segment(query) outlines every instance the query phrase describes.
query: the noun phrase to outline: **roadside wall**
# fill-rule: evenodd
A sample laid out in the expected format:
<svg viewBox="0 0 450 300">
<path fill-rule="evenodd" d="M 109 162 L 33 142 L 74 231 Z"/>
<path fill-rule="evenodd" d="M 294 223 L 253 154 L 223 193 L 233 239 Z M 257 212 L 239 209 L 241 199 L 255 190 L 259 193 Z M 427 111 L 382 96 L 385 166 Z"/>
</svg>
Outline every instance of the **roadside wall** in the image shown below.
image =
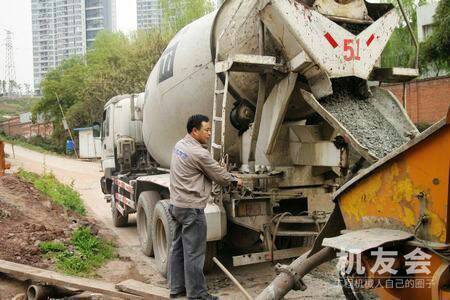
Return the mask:
<svg viewBox="0 0 450 300">
<path fill-rule="evenodd" d="M 48 137 L 52 134 L 53 130 L 53 125 L 51 122 L 45 123 L 40 123 L 34 124 L 31 122 L 20 123 L 20 116 L 16 116 L 0 123 L 0 132 L 3 132 L 8 135 L 13 136 L 20 136 L 28 138 L 39 135 L 43 137 Z"/>
<path fill-rule="evenodd" d="M 446 116 L 450 103 L 450 76 L 442 76 L 444 77 L 439 77 L 416 80 L 406 84 L 407 105 L 407 110 L 408 114 L 414 123 L 425 123 L 432 124 Z M 403 88 L 403 84 L 387 84 L 383 86 L 395 94 L 399 101 L 402 102 Z"/>
</svg>

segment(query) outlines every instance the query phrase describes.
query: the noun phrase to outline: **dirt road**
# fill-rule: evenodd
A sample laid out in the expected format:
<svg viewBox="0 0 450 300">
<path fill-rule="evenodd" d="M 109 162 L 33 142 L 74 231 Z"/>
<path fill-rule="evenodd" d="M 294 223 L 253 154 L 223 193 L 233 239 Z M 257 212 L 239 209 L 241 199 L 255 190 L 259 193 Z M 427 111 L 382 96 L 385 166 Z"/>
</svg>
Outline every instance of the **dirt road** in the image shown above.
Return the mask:
<svg viewBox="0 0 450 300">
<path fill-rule="evenodd" d="M 41 174 L 44 170 L 51 171 L 61 181 L 68 184 L 73 184 L 74 188 L 79 191 L 91 215 L 113 231 L 117 236 L 120 243 L 120 255 L 128 256 L 136 263 L 139 273 L 149 282 L 156 285 L 165 286 L 165 280 L 155 271 L 153 259 L 145 256 L 140 251 L 133 218 L 129 227 L 123 228 L 116 228 L 112 225 L 110 211 L 110 207 L 103 198 L 99 181 L 101 174 L 99 162 L 82 161 L 40 153 L 16 146 L 14 148 L 14 158 L 11 145 L 7 144 L 4 151 L 9 155 L 8 161 L 12 164 L 12 170 L 20 167 Z M 329 298 L 344 299 L 341 289 L 337 281 L 333 264 L 327 264 L 320 267 L 313 274 L 305 276 L 305 283 L 309 286 L 305 292 L 290 292 L 285 299 L 311 298 L 316 299 L 325 299 Z M 271 263 L 262 264 L 235 268 L 230 267 L 230 270 L 249 292 L 255 296 L 275 277 Z M 208 286 L 212 292 L 224 299 L 242 299 L 241 295 L 229 280 L 220 271 L 217 270 L 208 276 Z"/>
</svg>

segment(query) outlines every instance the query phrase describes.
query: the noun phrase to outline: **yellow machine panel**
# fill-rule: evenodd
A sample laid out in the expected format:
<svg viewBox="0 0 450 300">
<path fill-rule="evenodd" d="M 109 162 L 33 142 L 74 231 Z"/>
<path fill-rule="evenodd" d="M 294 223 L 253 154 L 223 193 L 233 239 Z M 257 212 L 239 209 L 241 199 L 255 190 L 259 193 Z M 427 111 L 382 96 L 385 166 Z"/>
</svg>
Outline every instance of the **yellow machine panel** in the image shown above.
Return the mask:
<svg viewBox="0 0 450 300">
<path fill-rule="evenodd" d="M 348 188 L 339 197 L 339 204 L 347 229 L 351 230 L 375 227 L 404 230 L 413 233 L 417 226 L 417 236 L 422 239 L 434 242 L 447 243 L 449 239 L 449 230 L 447 224 L 449 216 L 448 198 L 449 194 L 450 127 L 443 120 L 422 134 L 423 138 L 419 138 L 401 148 L 394 154 L 390 155 L 370 168 L 367 173 L 357 184 L 351 183 L 352 187 Z M 422 226 L 417 225 L 422 220 Z"/>
</svg>

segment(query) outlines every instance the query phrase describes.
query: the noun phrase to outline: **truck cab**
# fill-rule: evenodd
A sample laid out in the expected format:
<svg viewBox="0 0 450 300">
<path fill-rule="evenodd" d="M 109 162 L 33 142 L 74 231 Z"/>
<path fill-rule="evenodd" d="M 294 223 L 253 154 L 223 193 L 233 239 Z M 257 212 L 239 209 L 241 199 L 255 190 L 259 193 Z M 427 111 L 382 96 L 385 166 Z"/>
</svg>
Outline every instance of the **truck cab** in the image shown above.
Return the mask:
<svg viewBox="0 0 450 300">
<path fill-rule="evenodd" d="M 102 119 L 102 153 L 101 162 L 103 171 L 107 175 L 112 175 L 118 172 L 124 171 L 124 166 L 121 166 L 121 161 L 123 158 L 123 143 L 126 141 L 130 146 L 132 155 L 136 153 L 136 146 L 143 145 L 142 130 L 142 118 L 140 114 L 144 96 L 143 94 L 121 95 L 112 98 L 105 104 Z"/>
</svg>

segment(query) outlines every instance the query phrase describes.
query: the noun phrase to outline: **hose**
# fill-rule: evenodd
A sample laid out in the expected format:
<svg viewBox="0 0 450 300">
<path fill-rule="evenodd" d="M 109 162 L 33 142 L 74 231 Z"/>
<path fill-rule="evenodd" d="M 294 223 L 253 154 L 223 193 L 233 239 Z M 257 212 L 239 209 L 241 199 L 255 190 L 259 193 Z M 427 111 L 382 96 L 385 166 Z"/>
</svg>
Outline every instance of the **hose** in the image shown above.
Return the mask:
<svg viewBox="0 0 450 300">
<path fill-rule="evenodd" d="M 279 214 L 275 215 L 272 219 L 272 221 L 273 223 L 276 218 L 277 220 L 277 222 L 272 233 L 272 244 L 270 250 L 272 259 L 273 261 L 273 250 L 275 247 L 275 242 L 278 231 L 279 225 L 281 222 L 281 221 L 285 216 L 292 215 L 290 212 L 286 212 Z"/>
</svg>

